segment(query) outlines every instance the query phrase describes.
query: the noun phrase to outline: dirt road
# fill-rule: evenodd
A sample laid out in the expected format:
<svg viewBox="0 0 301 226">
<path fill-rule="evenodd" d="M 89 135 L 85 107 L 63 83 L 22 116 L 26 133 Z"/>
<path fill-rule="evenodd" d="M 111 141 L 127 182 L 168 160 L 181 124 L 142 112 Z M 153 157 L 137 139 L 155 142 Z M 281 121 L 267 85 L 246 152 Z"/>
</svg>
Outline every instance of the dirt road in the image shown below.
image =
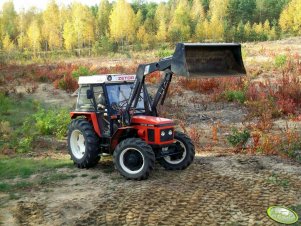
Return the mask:
<svg viewBox="0 0 301 226">
<path fill-rule="evenodd" d="M 271 205 L 278 204 L 301 209 L 301 165 L 275 157 L 242 156 L 209 157 L 197 157 L 193 165 L 184 171 L 177 172 L 165 171 L 158 164 L 148 181 L 128 181 L 121 177 L 114 169 L 112 162 L 99 163 L 96 168 L 88 170 L 82 170 L 74 168 L 64 168 L 58 170 L 75 175 L 72 179 L 60 181 L 49 187 L 43 187 L 34 191 L 26 191 L 20 199 L 7 201 L 4 195 L 0 196 L 0 200 L 3 206 L 0 210 L 0 222 L 4 225 L 278 225 L 266 216 L 266 209 Z"/>
</svg>

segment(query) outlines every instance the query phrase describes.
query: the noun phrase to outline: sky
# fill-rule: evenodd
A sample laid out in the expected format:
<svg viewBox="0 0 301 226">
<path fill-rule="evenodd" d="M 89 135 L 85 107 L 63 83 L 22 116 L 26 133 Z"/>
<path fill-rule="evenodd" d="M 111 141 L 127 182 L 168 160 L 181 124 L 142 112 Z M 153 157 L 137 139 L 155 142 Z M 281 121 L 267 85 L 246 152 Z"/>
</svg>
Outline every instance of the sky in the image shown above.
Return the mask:
<svg viewBox="0 0 301 226">
<path fill-rule="evenodd" d="M 24 8 L 26 10 L 34 6 L 38 8 L 39 9 L 45 9 L 49 0 L 13 0 L 15 7 L 16 11 L 19 11 Z M 90 6 L 94 5 L 99 4 L 100 0 L 75 0 L 77 1 Z M 74 0 L 56 0 L 57 3 L 67 5 L 73 2 Z M 2 7 L 2 4 L 8 0 L 0 0 L 0 7 Z M 153 2 L 158 2 L 161 0 L 150 0 Z M 130 3 L 130 0 L 129 1 Z"/>
</svg>

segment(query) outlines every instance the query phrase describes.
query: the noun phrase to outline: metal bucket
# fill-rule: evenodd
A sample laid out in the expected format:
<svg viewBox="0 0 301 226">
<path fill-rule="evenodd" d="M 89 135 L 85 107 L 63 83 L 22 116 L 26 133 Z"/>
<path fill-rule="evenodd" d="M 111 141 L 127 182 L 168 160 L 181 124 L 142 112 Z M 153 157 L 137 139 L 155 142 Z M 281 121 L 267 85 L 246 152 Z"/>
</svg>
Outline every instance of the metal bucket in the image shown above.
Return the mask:
<svg viewBox="0 0 301 226">
<path fill-rule="evenodd" d="M 240 76 L 246 74 L 246 71 L 243 62 L 241 52 L 241 45 L 234 43 L 178 43 L 172 58 L 171 68 L 172 72 L 177 75 L 191 77 L 205 77 L 228 76 Z"/>
</svg>

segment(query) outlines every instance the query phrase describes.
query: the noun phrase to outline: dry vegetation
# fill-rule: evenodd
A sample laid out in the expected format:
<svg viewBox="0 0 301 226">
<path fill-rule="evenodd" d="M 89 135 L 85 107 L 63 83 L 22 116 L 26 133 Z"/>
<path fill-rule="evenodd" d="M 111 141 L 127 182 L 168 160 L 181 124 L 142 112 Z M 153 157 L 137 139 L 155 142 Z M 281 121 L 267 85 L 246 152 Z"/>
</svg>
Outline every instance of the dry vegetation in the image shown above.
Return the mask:
<svg viewBox="0 0 301 226">
<path fill-rule="evenodd" d="M 161 116 L 174 119 L 179 129 L 187 132 L 197 146 L 198 154 L 207 157 L 196 160 L 195 164 L 185 172 L 170 173 L 156 168 L 153 178 L 143 184 L 126 182 L 119 177 L 110 164 L 99 164 L 96 169 L 83 172 L 73 168 L 55 169 L 52 173 L 33 169 L 24 180 L 16 171 L 12 178 L 3 177 L 0 186 L 0 206 L 4 205 L 1 221 L 13 220 L 16 224 L 31 224 L 51 223 L 55 219 L 54 225 L 69 224 L 87 225 L 104 223 L 119 224 L 128 224 L 132 222 L 147 224 L 158 222 L 169 224 L 184 224 L 188 222 L 196 224 L 203 219 L 209 224 L 220 222 L 227 222 L 236 225 L 273 225 L 264 215 L 266 206 L 279 203 L 300 209 L 300 168 L 297 162 L 301 160 L 300 122 L 301 118 L 301 47 L 300 38 L 268 43 L 246 44 L 243 49 L 244 61 L 249 75 L 239 78 L 188 79 L 174 76 L 165 105 L 160 107 Z M 63 159 L 66 157 L 65 130 L 64 124 L 68 124 L 68 112 L 75 100 L 69 96 L 77 87 L 77 77 L 82 75 L 116 73 L 135 73 L 139 60 L 128 60 L 79 59 L 73 62 L 67 61 L 59 63 L 16 65 L 1 65 L 0 74 L 0 150 L 2 155 L 14 157 L 18 155 L 40 159 L 48 157 Z M 159 72 L 147 77 L 150 92 L 154 92 L 161 76 Z M 60 107 L 65 105 L 68 109 L 58 110 L 50 107 L 53 99 Z M 179 218 L 176 211 L 183 211 L 190 203 L 193 207 Z M 215 218 L 210 217 L 217 208 L 225 214 Z M 233 155 L 234 153 L 247 154 L 221 158 L 207 156 Z M 159 197 L 146 202 L 144 197 L 151 195 Z M 222 206 L 215 200 L 221 200 L 232 208 Z M 123 206 L 124 199 L 133 206 L 130 208 Z M 51 205 L 45 200 L 55 197 Z M 264 157 L 260 155 L 276 155 L 281 157 Z M 152 213 L 148 212 L 143 206 L 151 207 Z M 157 188 L 161 191 L 163 195 L 157 195 Z M 31 201 L 25 202 L 23 196 Z M 25 169 L 30 166 L 27 161 Z M 169 207 L 170 212 L 163 211 Z M 134 187 L 131 191 L 125 188 Z M 39 100 L 39 105 L 33 98 Z M 206 203 L 208 209 L 201 203 Z M 68 204 L 68 210 L 63 209 Z M 31 190 L 36 194 L 30 195 Z M 290 198 L 284 200 L 285 195 Z M 82 200 L 90 202 L 84 204 Z M 170 201 L 177 197 L 175 202 Z M 4 158 L 3 163 L 8 164 Z M 248 155 L 259 155 L 254 157 Z"/>
</svg>

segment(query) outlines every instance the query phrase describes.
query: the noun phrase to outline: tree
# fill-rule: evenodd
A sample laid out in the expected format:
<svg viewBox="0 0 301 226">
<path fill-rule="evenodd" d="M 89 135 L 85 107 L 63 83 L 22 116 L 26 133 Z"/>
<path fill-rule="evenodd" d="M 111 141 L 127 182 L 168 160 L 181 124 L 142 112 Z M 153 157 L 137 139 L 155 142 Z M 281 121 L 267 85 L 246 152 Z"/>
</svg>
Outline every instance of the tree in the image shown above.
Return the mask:
<svg viewBox="0 0 301 226">
<path fill-rule="evenodd" d="M 253 21 L 254 13 L 255 15 L 256 5 L 256 0 L 229 0 L 229 2 L 227 12 L 227 19 L 231 26 L 237 26 L 240 22 L 245 23 L 248 21 Z"/>
<path fill-rule="evenodd" d="M 126 40 L 127 41 L 132 41 L 134 37 L 134 21 L 135 15 L 133 10 L 129 4 L 124 0 L 116 0 L 118 1 L 114 4 L 113 9 L 110 16 L 110 34 L 112 39 L 117 42 L 122 43 Z"/>
<path fill-rule="evenodd" d="M 15 46 L 13 42 L 10 38 L 9 34 L 6 34 L 4 37 L 2 44 L 3 48 L 3 50 L 8 51 L 6 52 L 10 52 L 14 50 L 15 48 Z"/>
<path fill-rule="evenodd" d="M 67 50 L 69 50 L 73 49 L 77 42 L 77 39 L 75 29 L 74 29 L 72 21 L 68 20 L 64 25 L 63 34 L 64 41 L 64 45 Z"/>
<path fill-rule="evenodd" d="M 248 21 L 244 26 L 244 32 L 245 40 L 248 41 L 253 41 L 251 40 L 252 28 L 250 22 Z"/>
<path fill-rule="evenodd" d="M 255 22 L 263 22 L 268 19 L 270 21 L 274 20 L 274 19 L 278 20 L 281 13 L 281 12 L 287 4 L 290 1 L 288 0 L 256 0 L 256 8 L 255 19 L 256 17 Z"/>
<path fill-rule="evenodd" d="M 109 18 L 111 10 L 111 8 L 110 4 L 108 0 L 101 0 L 98 8 L 97 17 L 97 34 L 98 38 L 102 36 L 106 36 L 108 34 L 109 28 Z"/>
<path fill-rule="evenodd" d="M 76 2 L 72 4 L 71 10 L 73 29 L 71 29 L 75 32 L 77 40 L 77 48 L 81 48 L 87 44 L 91 47 L 91 42 L 95 40 L 94 31 L 94 19 L 92 13 L 87 6 L 82 5 L 81 3 Z"/>
<path fill-rule="evenodd" d="M 270 34 L 271 30 L 270 24 L 269 20 L 266 20 L 263 25 L 263 31 L 266 36 L 268 36 Z"/>
<path fill-rule="evenodd" d="M 41 36 L 40 29 L 38 25 L 38 21 L 36 20 L 34 20 L 30 25 L 27 31 L 27 34 L 29 46 L 34 52 L 35 56 L 37 51 L 41 49 Z"/>
<path fill-rule="evenodd" d="M 210 28 L 215 30 L 213 31 L 215 32 L 207 32 L 212 34 L 210 38 L 217 40 L 223 39 L 224 35 L 224 22 L 227 14 L 227 10 L 229 2 L 229 0 L 211 0 L 210 3 L 209 9 L 210 23 Z"/>
<path fill-rule="evenodd" d="M 60 14 L 58 5 L 57 5 L 55 0 L 51 0 L 48 4 L 46 9 L 43 13 L 43 26 L 42 31 L 43 29 L 43 35 L 45 38 L 47 43 L 46 45 L 46 50 L 47 48 L 47 44 L 51 50 L 60 48 L 61 44 L 61 39 L 62 39 L 61 35 L 61 31 Z"/>
<path fill-rule="evenodd" d="M 175 11 L 169 28 L 169 32 L 171 35 L 171 40 L 174 41 L 188 41 L 191 33 L 190 20 L 189 14 L 186 12 L 190 10 L 190 8 L 187 0 L 180 0 Z"/>
<path fill-rule="evenodd" d="M 143 18 L 142 11 L 139 9 L 135 16 L 134 21 L 134 30 L 137 31 L 138 31 L 140 27 L 143 23 Z"/>
<path fill-rule="evenodd" d="M 167 39 L 167 29 L 166 22 L 163 20 L 161 20 L 159 26 L 156 36 L 156 39 L 161 42 L 165 42 Z"/>
<path fill-rule="evenodd" d="M 281 27 L 282 30 L 286 32 L 291 32 L 289 33 L 300 35 L 301 33 L 301 0 L 292 0 L 283 11 L 280 16 L 279 23 Z"/>
<path fill-rule="evenodd" d="M 208 39 L 211 37 L 211 31 L 209 22 L 206 18 L 204 21 L 205 22 L 199 21 L 199 22 L 196 27 L 196 35 L 198 40 L 200 41 Z"/>
<path fill-rule="evenodd" d="M 10 39 L 15 39 L 17 35 L 17 28 L 16 24 L 17 14 L 15 10 L 14 5 L 12 0 L 9 0 L 3 4 L 2 11 L 2 34 L 6 34 L 9 35 Z"/>
<path fill-rule="evenodd" d="M 199 24 L 203 23 L 206 17 L 204 9 L 202 3 L 201 4 L 200 0 L 193 0 L 191 13 L 192 27 L 192 31 L 196 31 L 196 27 L 198 23 Z"/>
</svg>

